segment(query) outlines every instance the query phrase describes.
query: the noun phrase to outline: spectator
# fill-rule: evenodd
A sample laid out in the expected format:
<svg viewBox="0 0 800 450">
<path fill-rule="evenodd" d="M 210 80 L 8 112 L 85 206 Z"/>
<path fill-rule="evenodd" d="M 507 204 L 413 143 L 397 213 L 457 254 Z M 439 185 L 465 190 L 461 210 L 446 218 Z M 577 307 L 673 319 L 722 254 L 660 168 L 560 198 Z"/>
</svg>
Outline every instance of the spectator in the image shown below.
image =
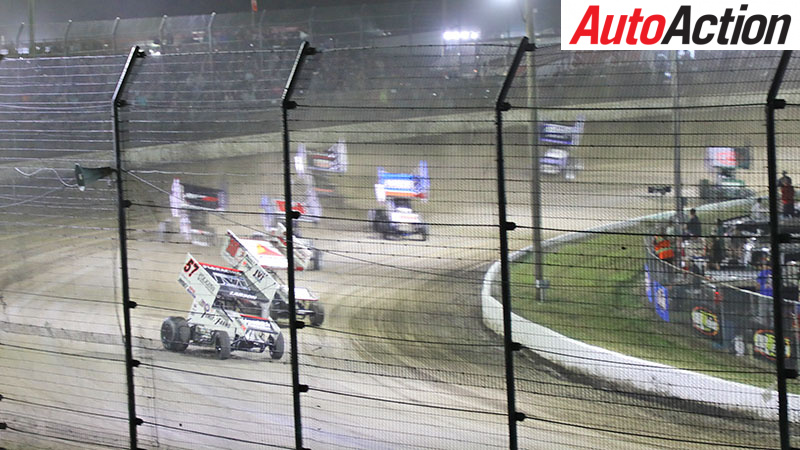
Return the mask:
<svg viewBox="0 0 800 450">
<path fill-rule="evenodd" d="M 768 211 L 766 207 L 762 204 L 761 198 L 757 198 L 753 204 L 751 210 L 751 219 L 755 222 L 763 222 L 768 220 Z"/>
<path fill-rule="evenodd" d="M 783 205 L 783 217 L 794 217 L 795 213 L 794 206 L 795 191 L 792 185 L 792 181 L 790 177 L 784 175 L 781 179 L 782 181 L 779 190 L 780 188 L 781 201 Z"/>
<path fill-rule="evenodd" d="M 777 181 L 777 186 L 781 187 L 780 186 L 788 179 L 791 183 L 791 180 L 788 176 L 786 171 L 784 171 L 783 170 L 782 175 Z"/>
<path fill-rule="evenodd" d="M 687 224 L 687 232 L 690 237 L 698 237 L 702 235 L 702 225 L 699 219 L 696 214 L 696 211 L 693 207 L 690 211 L 690 215 L 689 220 Z"/>
<path fill-rule="evenodd" d="M 741 266 L 747 266 L 748 262 L 744 260 L 744 246 L 747 240 L 739 228 L 735 228 L 730 235 L 730 255 L 733 264 Z"/>
<path fill-rule="evenodd" d="M 761 269 L 757 277 L 758 291 L 761 295 L 764 295 L 769 297 L 773 297 L 772 277 L 772 273 L 767 260 L 764 260 L 761 265 Z"/>
<path fill-rule="evenodd" d="M 691 283 L 693 288 L 700 288 L 702 279 L 704 277 L 705 273 L 702 260 L 691 260 L 689 263 L 689 272 L 693 275 L 691 278 Z"/>
<path fill-rule="evenodd" d="M 655 255 L 661 260 L 670 264 L 673 264 L 674 260 L 674 251 L 671 244 L 670 240 L 661 232 L 660 232 L 654 236 L 653 241 L 653 246 Z"/>
<path fill-rule="evenodd" d="M 711 239 L 709 252 L 708 250 L 710 268 L 714 270 L 720 270 L 721 265 L 725 258 L 726 257 L 725 252 L 724 240 L 719 236 L 713 236 Z"/>
</svg>

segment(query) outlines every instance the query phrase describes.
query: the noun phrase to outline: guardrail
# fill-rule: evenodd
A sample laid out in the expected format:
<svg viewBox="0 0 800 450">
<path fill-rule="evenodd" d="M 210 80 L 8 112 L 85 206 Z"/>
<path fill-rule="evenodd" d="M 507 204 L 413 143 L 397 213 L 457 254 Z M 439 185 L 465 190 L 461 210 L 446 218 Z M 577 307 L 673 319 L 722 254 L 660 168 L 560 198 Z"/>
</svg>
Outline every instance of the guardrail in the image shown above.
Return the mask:
<svg viewBox="0 0 800 450">
<path fill-rule="evenodd" d="M 756 414 L 761 417 L 775 419 L 778 409 L 778 392 L 749 385 L 720 379 L 715 377 L 618 353 L 573 339 L 512 313 L 512 327 L 516 341 L 550 362 L 569 370 L 594 377 L 639 391 L 691 401 L 700 402 L 722 408 Z M 503 335 L 502 305 L 493 295 L 493 287 L 499 274 L 500 262 L 495 260 L 484 275 L 481 293 L 483 323 L 498 335 Z M 581 232 L 568 233 L 543 242 L 544 249 L 586 238 L 587 233 L 616 231 L 627 228 L 638 223 L 664 219 L 673 213 L 669 212 L 645 216 L 592 228 Z M 800 422 L 800 395 L 789 394 L 789 418 L 791 422 Z M 742 199 L 696 207 L 700 211 L 746 204 L 751 200 Z M 510 254 L 509 261 L 517 261 L 532 250 L 531 246 Z"/>
</svg>

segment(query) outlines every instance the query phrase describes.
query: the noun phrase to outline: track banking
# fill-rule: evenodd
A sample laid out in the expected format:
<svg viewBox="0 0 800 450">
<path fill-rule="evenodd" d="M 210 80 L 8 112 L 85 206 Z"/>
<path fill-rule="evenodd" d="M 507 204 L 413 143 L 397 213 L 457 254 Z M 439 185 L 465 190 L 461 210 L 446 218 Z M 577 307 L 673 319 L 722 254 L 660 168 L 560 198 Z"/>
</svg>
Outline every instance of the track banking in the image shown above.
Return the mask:
<svg viewBox="0 0 800 450">
<path fill-rule="evenodd" d="M 681 6 L 667 28 L 667 20 L 665 16 L 656 14 L 645 16 L 641 14 L 642 8 L 635 8 L 631 15 L 605 15 L 600 29 L 601 14 L 599 5 L 589 5 L 578 27 L 573 34 L 570 41 L 571 45 L 578 44 L 582 38 L 589 39 L 592 45 L 621 45 L 623 42 L 628 45 L 669 45 L 673 39 L 679 40 L 682 45 L 703 45 L 715 42 L 719 45 L 736 45 L 740 43 L 746 45 L 769 44 L 784 44 L 791 24 L 791 16 L 787 14 L 766 16 L 761 14 L 747 14 L 748 4 L 741 4 L 736 15 L 733 8 L 727 8 L 722 15 L 703 14 L 692 21 L 692 7 L 687 5 Z"/>
</svg>

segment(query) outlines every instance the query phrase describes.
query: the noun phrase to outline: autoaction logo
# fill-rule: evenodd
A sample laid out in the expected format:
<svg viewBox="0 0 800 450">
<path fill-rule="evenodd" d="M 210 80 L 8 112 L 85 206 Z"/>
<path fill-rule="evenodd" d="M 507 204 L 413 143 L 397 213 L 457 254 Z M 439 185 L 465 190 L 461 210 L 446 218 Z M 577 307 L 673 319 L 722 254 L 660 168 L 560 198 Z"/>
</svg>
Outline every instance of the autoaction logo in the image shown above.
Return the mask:
<svg viewBox="0 0 800 450">
<path fill-rule="evenodd" d="M 793 26 L 792 19 L 797 16 L 800 21 L 800 2 L 753 2 L 749 3 L 714 0 L 705 0 L 653 2 L 626 0 L 561 0 L 561 49 L 566 50 L 741 50 L 749 49 L 768 50 L 785 50 L 800 49 L 800 23 Z"/>
</svg>

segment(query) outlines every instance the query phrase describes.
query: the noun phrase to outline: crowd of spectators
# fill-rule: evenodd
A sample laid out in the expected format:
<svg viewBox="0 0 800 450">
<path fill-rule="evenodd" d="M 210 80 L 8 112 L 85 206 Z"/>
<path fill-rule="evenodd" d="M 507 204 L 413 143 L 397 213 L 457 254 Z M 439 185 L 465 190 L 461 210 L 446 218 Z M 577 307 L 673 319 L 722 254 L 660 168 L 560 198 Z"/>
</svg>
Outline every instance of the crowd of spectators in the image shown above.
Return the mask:
<svg viewBox="0 0 800 450">
<path fill-rule="evenodd" d="M 704 276 L 710 271 L 739 270 L 763 272 L 765 264 L 769 264 L 770 260 L 768 234 L 769 211 L 762 198 L 755 198 L 751 207 L 749 216 L 727 221 L 717 218 L 714 227 L 704 230 L 703 223 L 694 208 L 690 209 L 687 220 L 683 221 L 678 217 L 674 217 L 666 227 L 661 227 L 652 239 L 653 251 L 656 257 L 681 269 Z M 784 171 L 782 177 L 777 181 L 778 193 L 781 203 L 780 219 L 784 225 L 790 225 L 792 220 L 796 215 L 794 207 L 794 190 L 791 179 Z"/>
</svg>

